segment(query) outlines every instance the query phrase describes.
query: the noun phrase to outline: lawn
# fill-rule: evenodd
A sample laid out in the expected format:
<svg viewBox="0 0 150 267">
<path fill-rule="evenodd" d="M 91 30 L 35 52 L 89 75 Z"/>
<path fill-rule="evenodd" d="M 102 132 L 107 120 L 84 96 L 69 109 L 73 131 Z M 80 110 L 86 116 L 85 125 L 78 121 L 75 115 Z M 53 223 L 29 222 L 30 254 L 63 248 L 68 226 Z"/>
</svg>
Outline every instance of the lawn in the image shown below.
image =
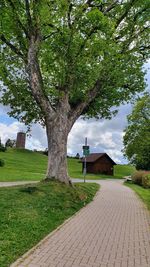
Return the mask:
<svg viewBox="0 0 150 267">
<path fill-rule="evenodd" d="M 9 149 L 5 152 L 0 152 L 0 159 L 4 159 L 5 163 L 5 167 L 0 167 L 0 181 L 6 181 L 33 180 L 41 180 L 44 178 L 47 166 L 47 156 L 44 155 L 37 152 L 29 151 L 31 150 L 17 149 Z M 102 175 L 87 174 L 86 179 L 92 179 L 94 180 L 110 178 L 121 178 L 125 176 L 131 175 L 135 170 L 134 166 L 128 165 L 117 165 L 115 166 L 114 167 L 114 176 Z M 78 159 L 68 158 L 68 165 L 69 175 L 73 178 L 79 178 L 83 179 L 82 168 L 82 164 L 78 162 L 80 161 Z"/>
<path fill-rule="evenodd" d="M 114 168 L 114 176 L 118 177 L 129 176 L 133 174 L 136 170 L 134 166 L 130 165 L 126 164 L 128 165 L 124 165 L 118 164 L 119 165 L 115 165 Z"/>
<path fill-rule="evenodd" d="M 36 185 L 7 188 L 0 188 L 0 262 L 0 266 L 3 267 L 9 266 L 14 261 L 32 247 L 53 230 L 61 224 L 62 224 L 64 220 L 68 218 L 81 208 L 92 200 L 96 192 L 99 188 L 99 184 L 76 184 L 74 189 L 57 182 L 52 181 L 48 183 L 40 183 Z"/>
<path fill-rule="evenodd" d="M 115 165 L 114 168 L 114 176 L 104 175 L 100 174 L 94 175 L 96 174 L 88 174 L 86 175 L 86 179 L 96 180 L 110 178 L 122 178 L 122 177 L 131 175 L 134 171 L 135 173 L 135 167 L 134 167 L 131 165 Z M 81 163 L 77 159 L 69 158 L 68 161 L 68 167 L 70 176 L 74 178 L 79 178 L 83 179 L 83 175 L 81 171 L 82 167 Z"/>
<path fill-rule="evenodd" d="M 150 211 L 150 189 L 146 189 L 141 186 L 134 184 L 130 182 L 126 182 L 125 185 L 126 185 L 135 191 L 138 195 L 143 201 L 147 206 Z"/>
<path fill-rule="evenodd" d="M 47 156 L 43 155 L 39 153 L 30 151 L 31 150 L 17 149 L 9 149 L 5 152 L 0 152 L 0 158 L 4 160 L 5 162 L 5 166 L 0 168 L 0 181 L 9 181 L 28 180 L 40 180 L 45 177 L 44 176 L 47 164 Z"/>
</svg>

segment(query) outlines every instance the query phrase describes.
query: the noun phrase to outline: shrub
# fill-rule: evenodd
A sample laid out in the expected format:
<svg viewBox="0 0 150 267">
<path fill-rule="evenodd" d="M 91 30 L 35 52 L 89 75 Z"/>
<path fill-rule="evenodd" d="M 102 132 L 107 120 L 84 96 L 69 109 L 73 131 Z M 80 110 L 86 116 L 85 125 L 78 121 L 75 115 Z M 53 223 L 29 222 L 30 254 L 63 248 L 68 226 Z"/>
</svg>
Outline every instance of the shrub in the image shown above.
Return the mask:
<svg viewBox="0 0 150 267">
<path fill-rule="evenodd" d="M 146 174 L 143 174 L 142 179 L 142 184 L 144 188 L 150 188 L 150 175 Z"/>
<path fill-rule="evenodd" d="M 16 143 L 16 141 L 11 139 L 7 139 L 6 144 L 5 142 L 5 147 L 11 147 L 11 148 L 15 147 Z"/>
<path fill-rule="evenodd" d="M 132 180 L 135 184 L 142 185 L 142 178 L 144 174 L 144 171 L 137 171 L 139 172 L 135 172 L 132 176 L 132 178 L 131 176 Z"/>
<path fill-rule="evenodd" d="M 0 152 L 5 152 L 6 151 L 6 147 L 4 145 L 0 144 Z"/>
<path fill-rule="evenodd" d="M 0 167 L 2 167 L 6 164 L 5 163 L 3 159 L 0 159 Z"/>
</svg>

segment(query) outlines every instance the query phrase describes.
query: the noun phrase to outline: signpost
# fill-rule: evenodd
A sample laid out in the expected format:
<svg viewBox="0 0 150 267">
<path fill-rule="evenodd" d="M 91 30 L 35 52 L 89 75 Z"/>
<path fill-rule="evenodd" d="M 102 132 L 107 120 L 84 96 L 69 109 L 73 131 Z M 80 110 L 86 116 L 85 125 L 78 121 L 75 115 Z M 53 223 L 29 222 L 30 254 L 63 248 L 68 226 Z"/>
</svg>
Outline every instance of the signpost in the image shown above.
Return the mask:
<svg viewBox="0 0 150 267">
<path fill-rule="evenodd" d="M 84 181 L 85 183 L 85 178 L 87 170 L 86 167 L 86 155 L 87 157 L 90 153 L 89 146 L 87 144 L 87 136 L 85 139 L 85 145 L 81 148 L 83 148 L 84 162 L 83 175 L 84 173 Z"/>
</svg>

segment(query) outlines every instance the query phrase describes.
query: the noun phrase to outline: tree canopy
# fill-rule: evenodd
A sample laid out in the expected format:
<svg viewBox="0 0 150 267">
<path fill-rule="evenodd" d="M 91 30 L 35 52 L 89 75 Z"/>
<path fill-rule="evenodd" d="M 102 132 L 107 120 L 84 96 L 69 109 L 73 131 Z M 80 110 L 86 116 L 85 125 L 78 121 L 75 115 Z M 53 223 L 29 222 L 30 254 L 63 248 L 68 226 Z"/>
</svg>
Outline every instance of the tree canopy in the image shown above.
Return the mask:
<svg viewBox="0 0 150 267">
<path fill-rule="evenodd" d="M 124 139 L 124 146 L 125 146 L 124 150 L 125 154 L 127 157 L 131 162 L 131 163 L 135 164 L 137 169 L 150 170 L 150 94 L 147 94 L 140 99 L 139 99 L 134 108 L 130 116 L 128 116 L 128 121 L 129 125 L 126 129 Z"/>
<path fill-rule="evenodd" d="M 33 97 L 33 93 L 30 87 L 26 66 L 31 37 L 33 32 L 36 51 L 38 55 L 39 64 L 41 73 L 43 86 L 42 93 L 49 101 L 52 109 L 57 108 L 59 100 L 64 92 L 68 92 L 69 96 L 69 103 L 72 110 L 89 116 L 102 117 L 109 117 L 111 107 L 131 98 L 136 91 L 141 91 L 144 87 L 142 66 L 148 55 L 149 41 L 148 37 L 149 15 L 149 0 L 124 0 L 120 1 L 84 0 L 63 0 L 49 1 L 45 0 L 41 1 L 27 0 L 2 0 L 0 6 L 0 35 L 1 45 L 0 78 L 3 82 L 1 89 L 4 93 L 2 98 L 3 104 L 8 104 L 12 107 L 11 115 L 28 123 L 32 121 L 43 121 L 43 115 L 38 101 Z"/>
</svg>

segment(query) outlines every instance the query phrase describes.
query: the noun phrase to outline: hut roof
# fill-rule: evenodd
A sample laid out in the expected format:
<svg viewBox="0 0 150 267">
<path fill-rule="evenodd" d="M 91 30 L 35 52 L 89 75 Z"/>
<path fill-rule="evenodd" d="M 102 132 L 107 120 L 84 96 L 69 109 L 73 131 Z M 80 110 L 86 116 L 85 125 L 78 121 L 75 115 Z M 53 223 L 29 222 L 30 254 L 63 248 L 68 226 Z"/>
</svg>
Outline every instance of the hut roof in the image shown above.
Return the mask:
<svg viewBox="0 0 150 267">
<path fill-rule="evenodd" d="M 87 156 L 86 157 L 86 162 L 91 162 L 91 163 L 96 161 L 100 158 L 104 156 L 108 157 L 109 159 L 112 163 L 112 164 L 116 165 L 116 163 L 105 153 L 92 153 Z M 82 163 L 84 161 L 84 157 L 81 161 Z"/>
</svg>

